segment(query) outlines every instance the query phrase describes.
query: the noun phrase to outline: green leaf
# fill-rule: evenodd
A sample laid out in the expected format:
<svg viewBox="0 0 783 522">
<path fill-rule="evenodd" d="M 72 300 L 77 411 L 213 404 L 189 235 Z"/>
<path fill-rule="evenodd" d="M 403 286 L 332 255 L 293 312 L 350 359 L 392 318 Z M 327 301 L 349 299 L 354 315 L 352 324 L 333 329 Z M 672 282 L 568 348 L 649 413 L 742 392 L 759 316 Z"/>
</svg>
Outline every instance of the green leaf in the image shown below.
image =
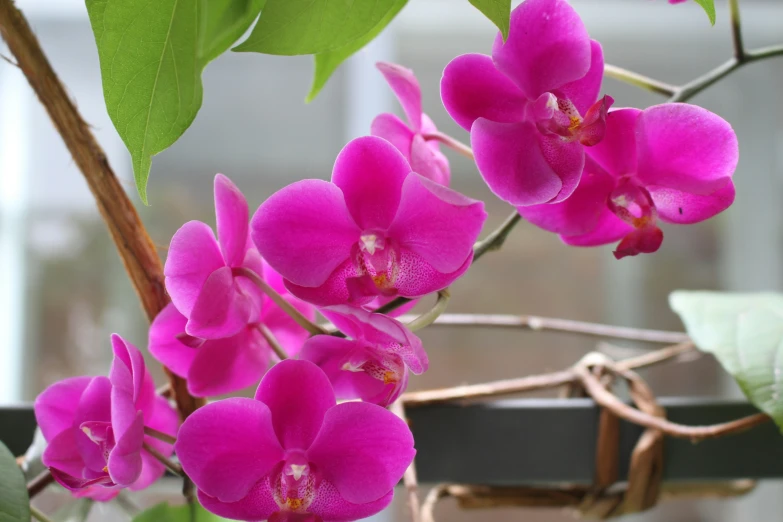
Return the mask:
<svg viewBox="0 0 783 522">
<path fill-rule="evenodd" d="M 715 292 L 701 292 L 675 291 L 669 298 L 671 308 L 679 314 L 688 332 L 700 350 L 713 354 L 728 373 L 733 376 L 748 399 L 762 411 L 770 415 L 783 431 L 783 295 L 774 293 L 734 294 Z"/>
<path fill-rule="evenodd" d="M 267 0 L 260 17 L 250 36 L 241 44 L 232 50 L 240 52 L 252 51 L 266 54 L 283 55 L 315 54 L 345 46 L 363 37 L 374 29 L 398 4 L 397 0 Z"/>
<path fill-rule="evenodd" d="M 407 3 L 407 0 L 395 0 L 395 4 L 371 31 L 359 39 L 355 40 L 344 46 L 331 50 L 314 54 L 314 62 L 315 68 L 313 81 L 310 92 L 306 98 L 306 102 L 311 102 L 317 95 L 340 64 L 353 54 L 362 48 L 375 38 L 391 21 Z"/>
<path fill-rule="evenodd" d="M 192 123 L 201 106 L 203 91 L 200 75 L 207 63 L 222 53 L 248 29 L 263 5 L 263 0 L 85 0 L 98 48 L 106 106 L 113 123 L 131 154 L 137 188 L 143 202 L 147 203 L 146 188 L 152 157 L 172 145 Z"/>
<path fill-rule="evenodd" d="M 704 10 L 707 14 L 711 24 L 714 26 L 716 21 L 716 16 L 715 5 L 714 0 L 695 0 Z"/>
<path fill-rule="evenodd" d="M 204 509 L 200 504 L 171 506 L 166 501 L 146 510 L 133 518 L 133 522 L 220 522 L 228 520 L 211 513 Z"/>
<path fill-rule="evenodd" d="M 14 456 L 4 444 L 0 441 L 0 522 L 29 522 L 31 518 L 28 495 L 24 476 L 17 464 Z"/>
<path fill-rule="evenodd" d="M 469 0 L 469 2 L 485 15 L 491 22 L 497 26 L 503 35 L 504 40 L 508 37 L 510 22 L 511 0 Z"/>
</svg>

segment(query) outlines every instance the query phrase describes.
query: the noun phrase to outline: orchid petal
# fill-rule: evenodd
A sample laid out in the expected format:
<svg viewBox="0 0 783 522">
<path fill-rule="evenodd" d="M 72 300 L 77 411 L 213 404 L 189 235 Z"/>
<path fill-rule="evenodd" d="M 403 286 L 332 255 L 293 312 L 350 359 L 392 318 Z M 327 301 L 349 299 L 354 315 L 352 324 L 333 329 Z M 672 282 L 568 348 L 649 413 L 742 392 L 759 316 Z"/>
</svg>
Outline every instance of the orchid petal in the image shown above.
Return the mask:
<svg viewBox="0 0 783 522">
<path fill-rule="evenodd" d="M 414 132 L 401 120 L 395 115 L 387 113 L 379 114 L 372 122 L 371 127 L 370 134 L 384 139 L 388 141 L 407 158 L 410 158 L 412 143 Z"/>
<path fill-rule="evenodd" d="M 407 249 L 400 249 L 399 274 L 394 284 L 400 297 L 417 298 L 427 294 L 441 290 L 456 281 L 469 267 L 473 258 L 472 251 L 461 267 L 450 273 L 443 273 L 437 270 L 424 259 L 416 253 Z"/>
<path fill-rule="evenodd" d="M 590 68 L 586 75 L 572 82 L 566 84 L 558 88 L 559 93 L 569 99 L 584 118 L 587 111 L 596 101 L 600 92 L 604 71 L 604 60 L 602 48 L 599 42 L 591 39 L 591 55 Z"/>
<path fill-rule="evenodd" d="M 315 520 L 320 520 L 332 522 L 345 522 L 364 519 L 380 512 L 390 504 L 393 498 L 393 489 L 375 501 L 364 503 L 351 503 L 344 498 L 333 484 L 327 481 L 322 481 L 319 487 L 315 499 L 307 511 L 321 518 Z"/>
<path fill-rule="evenodd" d="M 186 419 L 180 428 L 175 449 L 184 470 L 201 491 L 223 502 L 235 502 L 247 496 L 259 480 L 268 474 L 283 458 L 283 451 L 274 432 L 270 409 L 261 402 L 246 398 L 232 398 L 209 404 L 198 409 Z"/>
<path fill-rule="evenodd" d="M 233 275 L 231 267 L 225 266 L 211 273 L 207 279 L 199 296 L 193 308 L 185 330 L 189 335 L 206 339 L 215 339 L 233 336 L 237 333 L 258 315 L 258 308 L 260 304 L 242 290 Z"/>
<path fill-rule="evenodd" d="M 421 117 L 422 113 L 421 98 L 421 92 L 419 84 L 412 70 L 408 69 L 396 64 L 380 62 L 375 65 L 383 75 L 398 99 L 406 115 L 412 130 L 417 131 L 421 129 Z"/>
<path fill-rule="evenodd" d="M 76 477 L 81 477 L 85 464 L 78 447 L 75 436 L 79 431 L 75 429 L 69 429 L 59 432 L 56 436 L 49 440 L 47 445 L 42 455 L 42 461 L 45 466 L 49 468 L 56 468 L 66 474 Z"/>
<path fill-rule="evenodd" d="M 201 490 L 198 491 L 199 502 L 209 511 L 219 516 L 239 520 L 267 520 L 280 509 L 274 499 L 273 489 L 270 483 L 270 476 L 266 476 L 256 483 L 245 496 L 233 502 L 223 502 Z"/>
<path fill-rule="evenodd" d="M 149 334 L 149 343 L 148 348 L 151 355 L 171 371 L 181 377 L 186 377 L 197 352 L 196 349 L 182 342 L 178 336 L 184 335 L 187 319 L 176 308 L 172 302 L 163 308 L 150 325 Z"/>
<path fill-rule="evenodd" d="M 69 378 L 55 383 L 46 388 L 36 399 L 34 405 L 34 410 L 37 423 L 41 430 L 45 439 L 51 442 L 59 433 L 72 428 L 80 398 L 85 390 L 92 380 L 90 376 Z"/>
<path fill-rule="evenodd" d="M 222 254 L 226 264 L 230 266 L 239 266 L 244 258 L 248 239 L 248 224 L 249 214 L 247 202 L 243 194 L 229 178 L 221 174 L 216 174 L 214 181 L 214 193 L 218 238 Z"/>
<path fill-rule="evenodd" d="M 633 108 L 613 109 L 606 116 L 606 127 L 603 139 L 598 144 L 587 149 L 586 153 L 612 176 L 619 178 L 636 172 L 637 164 L 637 153 L 636 136 L 637 122 L 643 111 Z"/>
<path fill-rule="evenodd" d="M 662 221 L 679 224 L 690 224 L 700 222 L 710 218 L 725 210 L 733 203 L 735 196 L 735 188 L 733 183 L 730 179 L 724 187 L 708 195 L 697 195 L 668 188 L 651 186 L 647 187 L 651 195 L 659 216 Z"/>
<path fill-rule="evenodd" d="M 265 201 L 254 215 L 251 224 L 252 238 L 263 258 L 284 278 L 297 285 L 315 287 L 323 285 L 332 273 L 350 257 L 351 248 L 359 239 L 360 231 L 347 210 L 343 194 L 339 188 L 332 184 L 321 180 L 304 180 L 283 188 Z"/>
<path fill-rule="evenodd" d="M 114 433 L 117 437 L 116 444 L 110 453 L 107 466 L 110 477 L 115 484 L 122 486 L 128 486 L 134 483 L 141 475 L 142 467 L 141 451 L 144 440 L 144 414 L 138 410 L 134 419 L 121 434 Z"/>
</svg>

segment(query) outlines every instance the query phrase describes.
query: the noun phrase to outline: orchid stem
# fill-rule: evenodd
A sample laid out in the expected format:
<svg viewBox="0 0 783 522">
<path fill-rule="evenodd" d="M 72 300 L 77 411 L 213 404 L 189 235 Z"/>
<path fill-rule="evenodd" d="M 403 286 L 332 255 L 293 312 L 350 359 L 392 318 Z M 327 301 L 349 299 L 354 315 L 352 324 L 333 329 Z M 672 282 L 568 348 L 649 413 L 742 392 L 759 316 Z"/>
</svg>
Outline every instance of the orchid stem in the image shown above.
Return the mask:
<svg viewBox="0 0 783 522">
<path fill-rule="evenodd" d="M 499 227 L 484 239 L 476 243 L 473 248 L 473 263 L 489 251 L 498 250 L 502 247 L 509 234 L 513 229 L 522 219 L 520 214 L 515 209 Z"/>
<path fill-rule="evenodd" d="M 147 443 L 145 441 L 143 444 L 143 449 L 149 454 L 164 465 L 169 471 L 176 475 L 180 476 L 184 476 L 183 470 L 180 465 L 173 462 Z"/>
<path fill-rule="evenodd" d="M 733 45 L 734 49 L 734 57 L 741 63 L 745 58 L 745 51 L 743 41 L 741 26 L 741 21 L 739 4 L 739 0 L 729 0 L 730 24 L 731 24 Z"/>
<path fill-rule="evenodd" d="M 146 426 L 144 428 L 144 433 L 149 436 L 166 443 L 172 445 L 176 443 L 177 438 L 170 435 Z"/>
<path fill-rule="evenodd" d="M 280 360 L 281 362 L 289 357 L 285 350 L 281 345 L 270 329 L 263 324 L 259 324 L 258 329 Z"/>
<path fill-rule="evenodd" d="M 29 507 L 30 508 L 30 512 L 31 516 L 40 522 L 54 522 L 50 518 L 31 504 Z"/>
<path fill-rule="evenodd" d="M 666 96 L 672 96 L 677 93 L 678 88 L 672 85 L 614 65 L 609 64 L 605 64 L 604 70 L 604 74 L 609 77 L 652 92 Z"/>
<path fill-rule="evenodd" d="M 417 317 L 408 323 L 407 326 L 410 330 L 415 332 L 432 324 L 443 314 L 447 307 L 450 299 L 450 293 L 448 288 L 438 291 L 437 301 L 431 309 Z"/>
<path fill-rule="evenodd" d="M 435 132 L 422 135 L 425 140 L 434 140 L 439 142 L 471 160 L 475 161 L 473 150 L 467 145 L 452 137 L 440 132 Z"/>
<path fill-rule="evenodd" d="M 310 333 L 315 335 L 328 333 L 323 329 L 311 321 L 306 317 L 290 303 L 286 300 L 255 272 L 245 267 L 233 268 L 233 275 L 246 277 L 255 283 L 272 301 L 292 318 L 297 323 Z"/>
</svg>

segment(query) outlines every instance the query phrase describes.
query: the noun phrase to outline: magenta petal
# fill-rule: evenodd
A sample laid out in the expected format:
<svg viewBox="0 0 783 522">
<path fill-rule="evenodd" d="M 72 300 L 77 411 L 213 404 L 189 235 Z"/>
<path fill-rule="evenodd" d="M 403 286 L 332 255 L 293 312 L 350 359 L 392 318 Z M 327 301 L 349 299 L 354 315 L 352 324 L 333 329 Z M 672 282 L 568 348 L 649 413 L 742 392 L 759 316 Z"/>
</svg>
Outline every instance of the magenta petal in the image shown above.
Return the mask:
<svg viewBox="0 0 783 522">
<path fill-rule="evenodd" d="M 471 140 L 478 169 L 491 190 L 499 198 L 516 206 L 546 203 L 557 197 L 563 187 L 563 182 L 544 156 L 540 146 L 540 133 L 532 123 L 498 123 L 481 118 L 474 123 L 471 134 Z M 581 174 L 581 164 L 579 168 Z"/>
<path fill-rule="evenodd" d="M 419 84 L 412 70 L 396 64 L 382 62 L 378 62 L 376 66 L 384 76 L 386 80 L 398 99 L 405 113 L 410 124 L 411 129 L 417 131 L 421 129 L 421 118 L 422 114 L 421 99 L 421 92 Z"/>
<path fill-rule="evenodd" d="M 284 449 L 296 449 L 303 450 L 309 447 L 321 428 L 324 416 L 328 410 L 336 404 L 333 390 L 325 373 L 311 362 L 288 359 L 277 364 L 270 369 L 262 380 L 255 395 L 256 400 L 263 402 L 270 408 L 275 432 Z"/>
<path fill-rule="evenodd" d="M 332 182 L 343 191 L 346 206 L 357 224 L 364 230 L 376 228 L 383 229 L 388 227 L 397 211 L 399 204 L 403 182 L 411 171 L 410 166 L 404 156 L 389 142 L 376 136 L 365 136 L 353 140 L 346 145 L 337 157 L 333 171 Z M 281 271 L 284 277 L 289 278 Z"/>
<path fill-rule="evenodd" d="M 42 456 L 42 461 L 45 466 L 49 468 L 56 468 L 69 475 L 76 477 L 81 477 L 85 464 L 78 448 L 75 436 L 78 432 L 77 428 L 61 431 L 56 436 L 49 440 Z"/>
<path fill-rule="evenodd" d="M 446 288 L 461 276 L 469 267 L 473 258 L 472 251 L 461 267 L 450 273 L 443 273 L 437 270 L 416 253 L 406 249 L 401 249 L 399 262 L 400 270 L 395 285 L 399 295 L 410 298 L 416 298 Z"/>
<path fill-rule="evenodd" d="M 599 216 L 598 222 L 592 230 L 584 234 L 571 236 L 561 235 L 561 240 L 565 243 L 572 246 L 582 246 L 586 247 L 597 246 L 612 243 L 621 239 L 628 234 L 632 232 L 634 228 L 619 218 L 607 208 Z"/>
<path fill-rule="evenodd" d="M 723 187 L 734 172 L 738 161 L 738 145 L 736 136 L 729 123 L 710 111 L 694 105 L 679 103 L 668 103 L 651 107 L 643 111 L 637 122 L 638 177 L 644 184 L 661 186 L 695 194 L 709 194 Z"/>
<path fill-rule="evenodd" d="M 604 71 L 604 60 L 602 48 L 599 42 L 591 39 L 591 59 L 590 68 L 586 75 L 579 79 L 562 86 L 558 88 L 559 93 L 565 96 L 572 102 L 583 118 L 588 110 L 596 101 L 600 92 Z"/>
<path fill-rule="evenodd" d="M 267 520 L 280 509 L 274 499 L 273 490 L 270 484 L 270 477 L 266 476 L 257 482 L 244 497 L 234 502 L 222 502 L 218 499 L 210 496 L 201 489 L 198 493 L 199 501 L 207 510 L 219 516 L 239 520 Z"/>
<path fill-rule="evenodd" d="M 181 377 L 186 377 L 189 369 L 197 352 L 196 349 L 185 344 L 178 337 L 185 332 L 187 320 L 176 308 L 173 303 L 169 303 L 156 317 L 150 326 L 149 333 L 149 343 L 148 348 L 151 355 L 175 374 Z"/>
<path fill-rule="evenodd" d="M 498 34 L 493 47 L 492 57 L 498 69 L 514 81 L 530 100 L 534 100 L 543 93 L 551 91 L 585 76 L 590 68 L 591 58 L 591 44 L 586 28 L 576 11 L 564 0 L 527 0 L 512 11 L 508 38 L 504 43 L 502 35 Z"/>
<path fill-rule="evenodd" d="M 205 224 L 198 221 L 190 221 L 181 227 L 172 238 L 164 269 L 166 289 L 176 307 L 182 314 L 189 316 L 204 283 L 211 273 L 225 264 L 218 244 L 211 229 Z"/>
<path fill-rule="evenodd" d="M 372 122 L 370 134 L 385 139 L 391 143 L 407 158 L 409 158 L 414 134 L 406 124 L 395 115 L 387 113 L 379 114 Z"/>
<path fill-rule="evenodd" d="M 55 467 L 50 468 L 50 470 L 54 479 L 61 485 L 67 489 L 72 491 L 76 491 L 90 489 L 104 485 L 112 485 L 111 478 L 107 475 L 86 479 L 72 476 Z"/>
<path fill-rule="evenodd" d="M 234 502 L 246 496 L 259 480 L 270 472 L 283 458 L 283 451 L 274 433 L 270 409 L 261 402 L 246 398 L 232 398 L 209 404 L 198 409 L 186 419 L 180 428 L 175 449 L 184 470 L 201 491 L 224 502 Z"/>
<path fill-rule="evenodd" d="M 659 216 L 665 222 L 681 224 L 688 224 L 700 222 L 710 218 L 725 210 L 733 203 L 735 196 L 735 188 L 733 183 L 730 179 L 724 188 L 718 190 L 708 195 L 697 195 L 666 188 L 651 186 L 647 187 L 651 195 Z"/>
<path fill-rule="evenodd" d="M 248 239 L 248 223 L 249 215 L 248 206 L 244 196 L 229 178 L 221 174 L 216 174 L 214 181 L 214 194 L 217 224 L 218 239 L 225 263 L 231 266 L 240 266 L 244 257 Z"/>
<path fill-rule="evenodd" d="M 449 115 L 461 126 L 469 132 L 474 121 L 479 118 L 483 118 L 502 123 L 513 123 L 521 121 L 525 118 L 526 99 L 523 92 L 506 76 L 499 71 L 489 56 L 478 54 L 465 54 L 455 58 L 445 67 L 441 81 L 441 99 Z"/>
<path fill-rule="evenodd" d="M 113 388 L 118 389 L 130 396 L 136 408 L 143 411 L 151 409 L 155 394 L 154 385 L 148 372 L 141 352 L 133 345 L 116 334 L 112 334 L 111 339 L 114 357 L 109 375 Z"/>
<path fill-rule="evenodd" d="M 359 274 L 355 263 L 347 259 L 340 265 L 334 271 L 323 284 L 315 287 L 306 287 L 297 285 L 289 281 L 286 281 L 286 288 L 294 295 L 301 299 L 318 306 L 327 306 L 345 303 L 350 301 L 357 305 L 365 304 L 373 299 L 372 296 L 361 299 L 351 295 L 347 286 L 347 281 L 358 276 Z"/>
<path fill-rule="evenodd" d="M 434 162 L 434 168 L 430 167 L 430 173 L 423 173 L 421 174 L 436 182 L 445 186 L 449 186 L 451 176 L 449 163 L 447 157 L 440 151 L 440 143 L 434 139 L 430 139 L 426 141 L 426 145 L 430 150 L 432 154 L 432 160 L 427 160 Z M 427 114 L 422 114 L 422 131 L 424 134 L 437 133 L 437 129 L 432 121 Z M 415 157 L 415 152 L 412 144 L 411 154 Z M 421 160 L 415 159 L 412 162 L 412 168 L 414 163 Z"/>
<path fill-rule="evenodd" d="M 615 185 L 615 181 L 593 161 L 587 158 L 584 171 L 579 184 L 577 188 L 569 198 L 557 204 L 547 204 L 519 207 L 518 210 L 521 216 L 536 226 L 548 231 L 569 236 L 585 234 L 593 230 L 597 226 L 602 213 L 608 211 L 607 200 Z"/>
<path fill-rule="evenodd" d="M 108 464 L 108 471 L 113 482 L 122 486 L 128 486 L 134 483 L 140 476 L 142 469 L 141 451 L 144 439 L 144 414 L 139 411 L 132 422 L 122 434 L 118 436 L 115 446 L 109 455 Z"/>
<path fill-rule="evenodd" d="M 315 498 L 308 511 L 318 516 L 324 521 L 335 522 L 344 522 L 364 519 L 380 512 L 390 504 L 393 498 L 393 489 L 383 496 L 376 500 L 371 502 L 356 504 L 349 502 L 342 497 L 333 484 L 327 481 L 322 481 L 319 487 Z"/>
<path fill-rule="evenodd" d="M 213 339 L 229 337 L 234 335 L 250 322 L 257 314 L 257 305 L 251 296 L 242 291 L 238 283 L 234 278 L 231 267 L 225 266 L 213 272 L 208 278 L 192 310 L 186 329 L 186 333 L 192 336 L 207 339 Z"/>
<path fill-rule="evenodd" d="M 342 191 L 333 184 L 320 180 L 304 180 L 283 188 L 265 201 L 256 212 L 251 222 L 252 238 L 263 258 L 286 279 L 297 285 L 315 287 L 324 284 L 331 273 L 350 256 L 352 246 L 359 240 L 360 231 L 348 212 Z"/>
<path fill-rule="evenodd" d="M 145 425 L 156 430 L 175 437 L 179 426 L 179 415 L 169 404 L 167 399 L 157 396 L 155 402 L 155 406 L 150 418 L 145 417 Z M 141 455 L 142 461 L 142 471 L 139 477 L 129 488 L 134 491 L 142 490 L 148 487 L 160 478 L 165 470 L 163 465 L 146 451 L 142 451 Z M 157 439 L 145 435 L 145 442 L 165 456 L 170 456 L 173 452 L 173 446 Z"/>
<path fill-rule="evenodd" d="M 637 121 L 643 111 L 633 108 L 624 108 L 610 111 L 607 115 L 605 133 L 603 139 L 597 144 L 586 149 L 586 153 L 610 174 L 618 178 L 627 175 L 635 173 L 637 167 L 636 138 Z"/>
<path fill-rule="evenodd" d="M 284 311 L 269 300 L 265 303 L 265 307 L 262 312 L 261 323 L 268 327 L 285 350 L 289 357 L 294 357 L 299 351 L 302 345 L 311 335 Z M 306 317 L 312 321 L 315 321 L 315 307 L 291 295 L 287 294 L 282 297 Z"/>
<path fill-rule="evenodd" d="M 407 249 L 417 254 L 439 272 L 448 273 L 457 270 L 471 254 L 473 245 L 480 233 L 487 215 L 482 202 L 470 198 L 415 173 L 407 178 L 403 186 L 401 202 L 398 211 L 388 232 L 389 237 L 397 241 L 401 248 Z"/>
<path fill-rule="evenodd" d="M 201 397 L 215 396 L 234 392 L 257 383 L 269 366 L 271 352 L 258 331 L 252 327 L 247 327 L 233 337 L 208 341 L 201 346 L 188 375 L 188 389 L 194 396 Z"/>
<path fill-rule="evenodd" d="M 136 481 L 127 488 L 133 491 L 139 491 L 147 488 L 162 477 L 166 470 L 164 465 L 154 457 L 145 451 L 141 451 L 142 469 L 140 474 Z M 149 443 L 149 437 L 147 439 Z"/>
<path fill-rule="evenodd" d="M 434 141 L 427 141 L 420 135 L 416 135 L 413 140 L 411 148 L 410 160 L 412 170 L 417 173 L 443 186 L 448 186 L 450 181 L 450 171 L 448 161 L 445 156 L 440 152 L 438 142 Z"/>
<path fill-rule="evenodd" d="M 86 466 L 94 471 L 101 471 L 106 465 L 105 456 L 97 444 L 92 441 L 79 427 L 86 422 L 112 422 L 112 385 L 108 377 L 100 376 L 92 379 L 79 400 L 74 423 L 75 433 L 73 437 Z"/>
<path fill-rule="evenodd" d="M 70 378 L 54 383 L 47 388 L 35 399 L 34 410 L 37 423 L 47 441 L 51 441 L 60 433 L 72 427 L 80 397 L 93 378 L 84 376 Z"/>
<path fill-rule="evenodd" d="M 329 410 L 324 419 L 323 427 L 307 453 L 308 459 L 321 470 L 325 479 L 333 484 L 345 500 L 354 503 L 373 502 L 386 495 L 399 481 L 414 457 L 413 437 L 406 423 L 387 410 L 376 405 L 364 403 L 343 403 Z"/>
</svg>

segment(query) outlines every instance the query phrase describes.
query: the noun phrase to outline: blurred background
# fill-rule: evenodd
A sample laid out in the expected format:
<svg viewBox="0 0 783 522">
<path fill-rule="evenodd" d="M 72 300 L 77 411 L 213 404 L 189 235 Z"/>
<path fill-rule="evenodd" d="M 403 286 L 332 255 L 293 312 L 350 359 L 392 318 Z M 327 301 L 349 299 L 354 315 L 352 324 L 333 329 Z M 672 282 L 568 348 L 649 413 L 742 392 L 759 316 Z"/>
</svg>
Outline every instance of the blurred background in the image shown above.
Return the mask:
<svg viewBox="0 0 783 522">
<path fill-rule="evenodd" d="M 227 175 L 246 193 L 252 212 L 271 192 L 304 177 L 329 178 L 334 158 L 348 139 L 368 133 L 371 119 L 382 111 L 402 112 L 373 63 L 378 60 L 393 61 L 414 69 L 422 86 L 425 109 L 441 130 L 466 142 L 469 135 L 450 120 L 439 100 L 439 79 L 444 66 L 459 53 L 489 52 L 496 29 L 465 0 L 413 0 L 377 41 L 344 64 L 313 103 L 304 104 L 312 73 L 311 58 L 226 53 L 204 71 L 204 104 L 193 125 L 175 145 L 153 159 L 149 188 L 151 206 L 138 208 L 163 257 L 170 237 L 185 221 L 197 219 L 213 224 L 212 179 L 217 171 Z M 489 254 L 452 288 L 451 312 L 532 314 L 639 327 L 682 329 L 666 302 L 673 289 L 781 290 L 783 286 L 783 208 L 780 204 L 783 147 L 783 59 L 751 64 L 692 100 L 730 120 L 739 137 L 741 158 L 736 175 L 737 201 L 726 213 L 708 222 L 685 227 L 663 225 L 666 238 L 658 254 L 615 261 L 610 247 L 582 249 L 563 246 L 556 236 L 523 223 L 514 230 L 501 253 Z M 117 331 L 144 350 L 146 343 L 146 322 L 84 180 L 19 69 L 0 60 L 0 405 L 30 401 L 46 386 L 68 376 L 105 373 L 110 361 L 109 334 Z M 714 29 L 694 1 L 671 7 L 663 0 L 573 0 L 592 36 L 603 44 L 606 61 L 675 84 L 685 83 L 727 59 L 732 53 L 727 11 L 720 6 Z M 595 347 L 594 340 L 552 333 L 433 327 L 421 333 L 431 360 L 431 371 L 410 381 L 412 390 L 514 377 L 564 368 Z M 83 2 L 79 0 L 19 0 L 54 67 L 94 131 L 129 193 L 135 194 L 130 158 L 108 117 L 103 100 L 97 52 Z M 783 511 L 783 486 L 770 481 L 740 501 L 677 502 L 627 520 L 654 522 L 757 521 Z M 659 395 L 738 396 L 738 390 L 709 357 L 697 361 L 650 370 L 644 374 Z M 742 0 L 746 46 L 755 47 L 783 42 L 783 4 L 778 0 Z M 490 216 L 485 233 L 500 223 L 512 209 L 492 196 L 469 161 L 448 151 L 455 189 L 486 202 Z M 550 510 L 457 512 L 447 500 L 439 511 L 441 520 L 459 522 L 471 520 L 551 522 L 570 520 L 568 515 Z M 664 101 L 661 97 L 607 79 L 603 89 L 621 106 L 644 107 Z M 405 520 L 401 494 L 394 505 L 374 521 Z M 91 520 L 109 519 L 109 507 L 95 508 Z M 624 356 L 639 348 L 625 343 Z M 165 380 L 154 367 L 159 385 Z"/>
</svg>

